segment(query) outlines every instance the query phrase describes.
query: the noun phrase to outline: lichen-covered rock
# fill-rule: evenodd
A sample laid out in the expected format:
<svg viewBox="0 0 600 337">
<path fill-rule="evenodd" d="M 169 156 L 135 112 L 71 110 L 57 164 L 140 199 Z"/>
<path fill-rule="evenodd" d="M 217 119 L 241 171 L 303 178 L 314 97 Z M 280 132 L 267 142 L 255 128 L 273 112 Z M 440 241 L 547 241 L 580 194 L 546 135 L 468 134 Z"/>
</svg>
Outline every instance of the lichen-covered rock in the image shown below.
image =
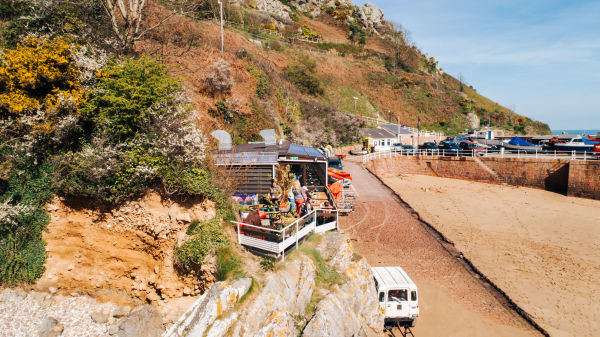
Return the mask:
<svg viewBox="0 0 600 337">
<path fill-rule="evenodd" d="M 380 30 L 385 27 L 384 14 L 382 10 L 378 8 L 374 5 L 370 3 L 366 3 L 363 7 L 360 7 L 359 11 L 360 21 L 362 25 L 366 28 L 370 28 L 376 31 Z"/>
<path fill-rule="evenodd" d="M 337 288 L 318 304 L 316 313 L 304 330 L 303 335 L 308 337 L 361 336 L 374 336 L 381 335 L 383 327 L 383 316 L 380 311 L 371 268 L 364 260 L 353 261 L 353 252 L 349 240 L 345 235 L 338 233 L 325 235 L 319 249 L 323 258 L 330 259 L 330 264 L 346 276 L 348 282 Z"/>
<path fill-rule="evenodd" d="M 254 0 L 255 7 L 259 10 L 266 12 L 280 20 L 287 21 L 291 21 L 288 11 L 290 9 L 279 1 L 267 0 Z"/>
<path fill-rule="evenodd" d="M 226 334 L 229 329 L 238 319 L 238 314 L 234 312 L 226 318 L 221 320 L 216 320 L 213 324 L 208 332 L 207 331 L 206 337 L 222 337 Z"/>
<path fill-rule="evenodd" d="M 275 311 L 271 316 L 267 322 L 260 331 L 258 331 L 255 337 L 294 337 L 298 336 L 298 332 L 295 326 L 293 319 L 286 313 Z"/>
<path fill-rule="evenodd" d="M 286 269 L 270 275 L 267 278 L 266 284 L 262 291 L 240 316 L 240 323 L 234 327 L 232 336 L 252 336 L 263 327 L 265 323 L 271 319 L 274 312 L 286 313 L 294 315 L 302 315 L 311 299 L 315 284 L 315 266 L 312 260 L 306 256 L 302 256 L 301 258 L 287 264 Z M 279 321 L 272 321 L 275 324 Z"/>
<path fill-rule="evenodd" d="M 217 316 L 230 309 L 242 296 L 246 294 L 252 283 L 251 279 L 246 278 L 237 281 L 231 284 L 224 282 L 220 282 L 215 284 L 192 305 L 186 312 L 162 337 L 198 336 L 203 336 L 207 329 L 215 320 Z"/>
</svg>

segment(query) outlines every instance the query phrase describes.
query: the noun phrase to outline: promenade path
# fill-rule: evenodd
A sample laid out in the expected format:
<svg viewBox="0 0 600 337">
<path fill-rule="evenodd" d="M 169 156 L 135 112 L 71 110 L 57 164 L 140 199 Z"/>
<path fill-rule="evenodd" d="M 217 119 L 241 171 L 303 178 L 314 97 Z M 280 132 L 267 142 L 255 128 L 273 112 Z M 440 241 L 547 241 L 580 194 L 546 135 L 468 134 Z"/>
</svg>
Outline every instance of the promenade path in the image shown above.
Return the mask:
<svg viewBox="0 0 600 337">
<path fill-rule="evenodd" d="M 359 194 L 355 206 L 355 212 L 341 220 L 341 230 L 351 236 L 353 248 L 373 266 L 385 266 L 398 265 L 404 268 L 419 288 L 420 317 L 413 331 L 416 337 L 462 336 L 467 337 L 485 336 L 489 337 L 500 336 L 514 337 L 527 336 L 542 336 L 512 310 L 508 309 L 488 286 L 467 270 L 450 252 L 453 247 L 444 247 L 435 235 L 430 232 L 392 192 L 358 163 L 348 159 L 345 163 L 345 170 L 352 174 L 354 186 Z"/>
</svg>

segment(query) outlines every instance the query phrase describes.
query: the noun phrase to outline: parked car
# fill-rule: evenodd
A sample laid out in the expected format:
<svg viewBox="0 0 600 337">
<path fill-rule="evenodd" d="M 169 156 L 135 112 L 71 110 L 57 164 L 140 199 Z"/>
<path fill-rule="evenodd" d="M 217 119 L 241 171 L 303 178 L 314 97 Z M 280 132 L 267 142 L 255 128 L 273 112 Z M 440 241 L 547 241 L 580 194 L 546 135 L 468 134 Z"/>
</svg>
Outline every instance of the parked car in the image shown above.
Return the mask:
<svg viewBox="0 0 600 337">
<path fill-rule="evenodd" d="M 391 146 L 391 150 L 394 152 L 399 152 L 403 150 L 403 146 L 402 143 L 395 143 Z"/>
<path fill-rule="evenodd" d="M 435 143 L 431 142 L 426 142 L 421 145 L 418 146 L 419 149 L 430 150 L 437 150 L 438 148 L 438 147 Z"/>
<path fill-rule="evenodd" d="M 600 158 L 600 143 L 596 143 L 593 148 L 593 152 L 598 158 L 599 160 Z"/>
<path fill-rule="evenodd" d="M 459 145 L 461 149 L 462 149 L 464 154 L 468 155 L 472 154 L 479 155 L 483 155 L 486 151 L 487 150 L 480 145 L 474 142 L 461 142 Z"/>
<path fill-rule="evenodd" d="M 403 152 L 407 154 L 413 155 L 417 152 L 416 151 L 412 145 L 403 145 L 402 148 Z"/>
<path fill-rule="evenodd" d="M 410 327 L 414 327 L 419 316 L 418 291 L 416 285 L 401 267 L 372 267 L 380 307 L 384 315 L 384 327 L 390 329 L 397 326 Z"/>
<path fill-rule="evenodd" d="M 455 156 L 461 152 L 462 150 L 459 146 L 452 142 L 451 142 L 444 141 L 440 143 L 438 147 L 441 152 L 446 155 L 451 155 Z"/>
</svg>

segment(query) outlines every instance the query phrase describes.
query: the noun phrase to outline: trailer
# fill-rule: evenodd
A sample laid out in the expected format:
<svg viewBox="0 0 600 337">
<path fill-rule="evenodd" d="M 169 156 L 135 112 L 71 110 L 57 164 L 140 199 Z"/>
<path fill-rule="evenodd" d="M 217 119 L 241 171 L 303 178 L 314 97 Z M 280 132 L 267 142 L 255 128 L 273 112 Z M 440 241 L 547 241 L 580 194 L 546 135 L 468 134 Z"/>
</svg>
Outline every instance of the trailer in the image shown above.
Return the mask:
<svg viewBox="0 0 600 337">
<path fill-rule="evenodd" d="M 414 327 L 419 316 L 418 294 L 418 290 L 416 285 L 401 267 L 395 266 L 387 267 L 373 267 L 372 269 L 378 294 L 379 304 L 384 315 L 384 328 L 391 331 L 394 327 L 398 327 L 404 336 L 407 331 L 411 334 L 410 327 Z M 404 331 L 400 328 L 404 328 Z"/>
</svg>

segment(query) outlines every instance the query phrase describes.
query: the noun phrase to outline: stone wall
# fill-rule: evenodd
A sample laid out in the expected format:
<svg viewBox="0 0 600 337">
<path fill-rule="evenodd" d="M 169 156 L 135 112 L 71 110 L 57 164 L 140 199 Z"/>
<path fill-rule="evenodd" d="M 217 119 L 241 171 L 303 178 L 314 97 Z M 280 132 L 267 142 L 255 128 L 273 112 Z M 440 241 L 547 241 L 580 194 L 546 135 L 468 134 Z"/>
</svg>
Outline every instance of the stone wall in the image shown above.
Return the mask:
<svg viewBox="0 0 600 337">
<path fill-rule="evenodd" d="M 600 200 L 600 161 L 589 161 L 585 162 L 577 161 L 572 161 L 570 165 L 568 181 L 568 195 L 588 198 Z"/>
<path fill-rule="evenodd" d="M 450 157 L 393 157 L 375 160 L 367 163 L 367 167 L 374 173 L 378 175 L 418 174 L 493 183 L 506 183 L 514 185 L 538 188 L 572 196 L 600 199 L 600 178 L 598 173 L 600 169 L 600 162 L 594 161 L 576 161 L 557 159 L 494 158 Z"/>
</svg>

